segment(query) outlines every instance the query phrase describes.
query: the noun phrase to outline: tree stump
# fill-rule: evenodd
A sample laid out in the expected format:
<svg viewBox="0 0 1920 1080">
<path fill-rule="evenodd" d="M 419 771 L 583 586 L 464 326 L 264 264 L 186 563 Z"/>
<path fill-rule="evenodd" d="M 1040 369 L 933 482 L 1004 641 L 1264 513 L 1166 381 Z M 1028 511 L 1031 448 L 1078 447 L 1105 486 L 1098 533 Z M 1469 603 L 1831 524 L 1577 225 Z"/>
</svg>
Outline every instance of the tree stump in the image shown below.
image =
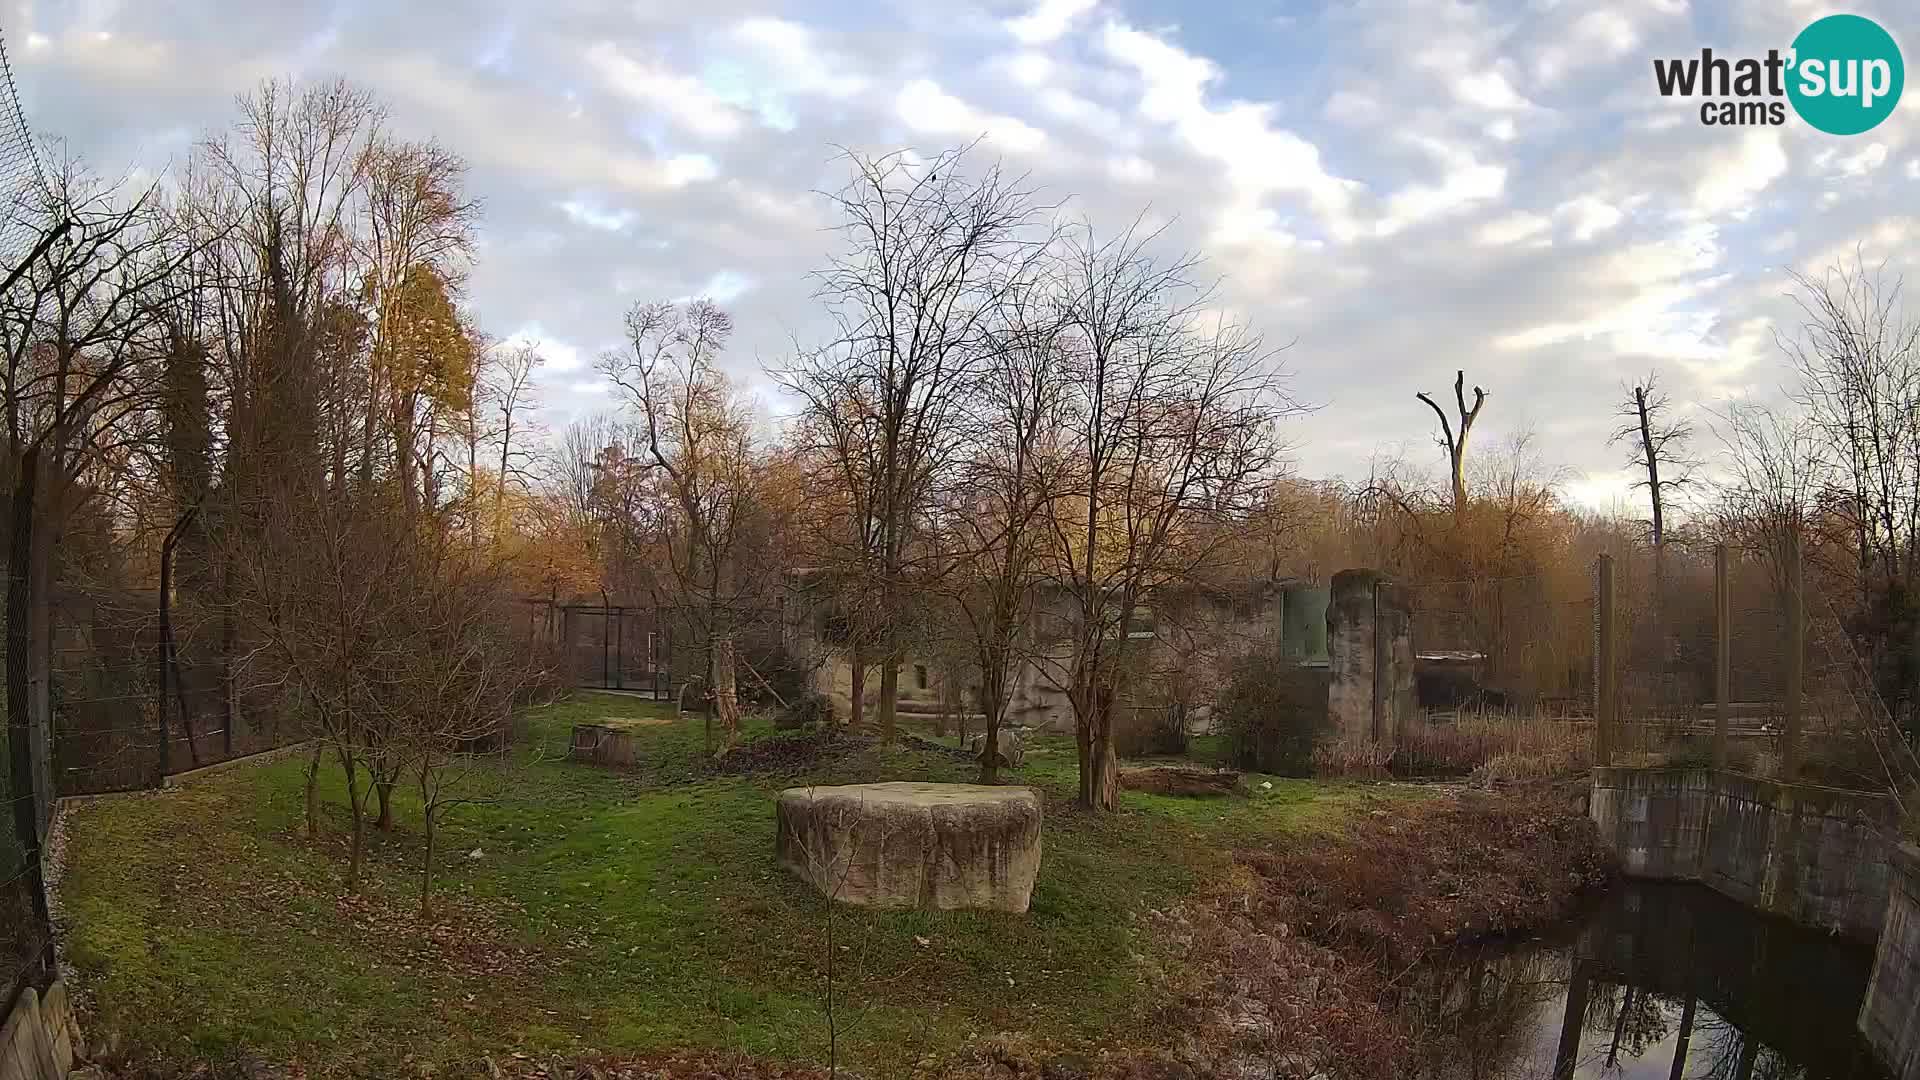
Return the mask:
<svg viewBox="0 0 1920 1080">
<path fill-rule="evenodd" d="M 974 908 L 1025 913 L 1041 857 L 1041 802 L 1036 792 L 1023 788 L 907 782 L 787 789 L 777 802 L 776 858 L 828 898 L 869 906 L 939 909 Z"/>
</svg>

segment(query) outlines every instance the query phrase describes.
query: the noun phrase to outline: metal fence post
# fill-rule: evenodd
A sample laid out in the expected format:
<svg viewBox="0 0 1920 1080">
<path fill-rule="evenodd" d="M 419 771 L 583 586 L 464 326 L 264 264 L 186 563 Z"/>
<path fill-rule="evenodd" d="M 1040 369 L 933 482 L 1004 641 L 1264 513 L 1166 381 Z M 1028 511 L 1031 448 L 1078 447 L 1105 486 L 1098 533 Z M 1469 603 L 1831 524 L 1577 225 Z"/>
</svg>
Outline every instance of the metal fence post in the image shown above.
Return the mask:
<svg viewBox="0 0 1920 1080">
<path fill-rule="evenodd" d="M 1731 694 L 1731 595 L 1729 575 L 1729 552 L 1726 543 L 1720 543 L 1715 547 L 1715 697 L 1716 705 L 1712 761 L 1715 769 L 1722 770 L 1728 767 Z"/>
<path fill-rule="evenodd" d="M 1614 564 L 1611 556 L 1602 554 L 1596 560 L 1596 670 L 1595 763 L 1599 766 L 1612 765 L 1618 719 L 1617 684 L 1617 638 Z"/>
<path fill-rule="evenodd" d="M 1804 707 L 1803 698 L 1805 635 L 1804 589 L 1804 568 L 1799 531 L 1796 527 L 1789 533 L 1786 545 L 1786 561 L 1785 692 L 1785 728 L 1782 738 L 1782 777 L 1790 782 L 1798 778 L 1802 758 L 1801 745 Z"/>
</svg>

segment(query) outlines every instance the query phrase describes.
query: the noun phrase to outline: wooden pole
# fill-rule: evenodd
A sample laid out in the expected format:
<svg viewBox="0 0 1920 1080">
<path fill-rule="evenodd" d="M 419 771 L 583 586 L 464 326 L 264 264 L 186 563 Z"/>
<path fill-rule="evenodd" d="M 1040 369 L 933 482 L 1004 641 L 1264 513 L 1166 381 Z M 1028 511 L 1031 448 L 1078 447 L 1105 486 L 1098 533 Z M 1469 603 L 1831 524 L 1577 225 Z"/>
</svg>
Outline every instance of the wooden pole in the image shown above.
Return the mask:
<svg viewBox="0 0 1920 1080">
<path fill-rule="evenodd" d="M 1618 719 L 1617 684 L 1617 638 L 1614 566 L 1611 556 L 1603 554 L 1598 557 L 1596 568 L 1596 661 L 1596 705 L 1595 764 L 1601 766 L 1611 766 Z"/>
<path fill-rule="evenodd" d="M 1805 634 L 1804 595 L 1804 565 L 1798 528 L 1788 535 L 1786 547 L 1786 621 L 1784 646 L 1785 654 L 1785 729 L 1782 739 L 1782 777 L 1790 782 L 1798 778 L 1801 763 Z"/>
<path fill-rule="evenodd" d="M 1728 767 L 1731 694 L 1731 596 L 1729 574 L 1729 552 L 1726 544 L 1722 543 L 1715 547 L 1715 696 L 1716 705 L 1713 750 L 1714 769 L 1722 770 Z"/>
</svg>

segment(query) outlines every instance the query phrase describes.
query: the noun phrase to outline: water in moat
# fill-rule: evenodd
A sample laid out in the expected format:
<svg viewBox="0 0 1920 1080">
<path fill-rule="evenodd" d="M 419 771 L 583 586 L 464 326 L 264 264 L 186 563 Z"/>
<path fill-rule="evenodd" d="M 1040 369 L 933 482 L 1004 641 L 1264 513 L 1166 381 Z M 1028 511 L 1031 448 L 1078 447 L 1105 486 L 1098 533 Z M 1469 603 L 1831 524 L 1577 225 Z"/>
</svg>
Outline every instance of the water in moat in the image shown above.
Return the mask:
<svg viewBox="0 0 1920 1080">
<path fill-rule="evenodd" d="M 1502 942 L 1461 951 L 1444 962 L 1410 976 L 1409 1003 L 1422 1013 L 1425 1029 L 1467 1036 L 1424 1071 L 1428 1080 L 1887 1080 L 1854 1025 L 1871 970 L 1872 948 L 1758 914 L 1699 885 L 1629 883 L 1617 886 L 1564 926 L 1532 940 Z"/>
</svg>

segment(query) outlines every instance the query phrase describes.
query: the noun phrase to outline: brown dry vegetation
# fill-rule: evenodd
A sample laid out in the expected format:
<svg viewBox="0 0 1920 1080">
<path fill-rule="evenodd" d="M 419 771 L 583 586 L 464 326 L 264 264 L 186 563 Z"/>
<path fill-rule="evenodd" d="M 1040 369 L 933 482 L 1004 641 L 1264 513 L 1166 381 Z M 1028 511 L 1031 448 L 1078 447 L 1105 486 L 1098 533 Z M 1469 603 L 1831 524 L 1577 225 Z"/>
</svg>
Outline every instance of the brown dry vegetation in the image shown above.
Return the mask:
<svg viewBox="0 0 1920 1080">
<path fill-rule="evenodd" d="M 1547 717 L 1538 713 L 1485 713 L 1462 713 L 1447 722 L 1424 717 L 1414 722 L 1389 746 L 1363 740 L 1329 739 L 1316 748 L 1314 756 L 1315 775 L 1358 777 L 1400 775 L 1471 777 L 1477 783 L 1557 780 L 1584 773 L 1591 765 L 1591 724 Z"/>
<path fill-rule="evenodd" d="M 1111 1051 L 1094 1060 L 1062 1058 L 1056 1049 L 992 1040 L 964 1070 L 940 1075 L 986 1078 L 1096 1077 L 1105 1080 L 1212 1080 L 1257 1074 L 1284 1078 L 1333 1075 L 1359 1080 L 1400 1078 L 1452 1052 L 1457 1033 L 1426 1027 L 1396 996 L 1411 968 L 1462 941 L 1542 926 L 1566 916 L 1582 894 L 1605 881 L 1610 870 L 1591 826 L 1564 795 L 1543 787 L 1497 795 L 1462 791 L 1391 812 L 1377 811 L 1354 829 L 1295 850 L 1242 851 L 1232 874 L 1202 897 L 1151 920 L 1168 954 L 1180 960 L 1163 973 L 1168 1001 L 1157 1028 L 1178 1035 L 1170 1044 Z"/>
</svg>

